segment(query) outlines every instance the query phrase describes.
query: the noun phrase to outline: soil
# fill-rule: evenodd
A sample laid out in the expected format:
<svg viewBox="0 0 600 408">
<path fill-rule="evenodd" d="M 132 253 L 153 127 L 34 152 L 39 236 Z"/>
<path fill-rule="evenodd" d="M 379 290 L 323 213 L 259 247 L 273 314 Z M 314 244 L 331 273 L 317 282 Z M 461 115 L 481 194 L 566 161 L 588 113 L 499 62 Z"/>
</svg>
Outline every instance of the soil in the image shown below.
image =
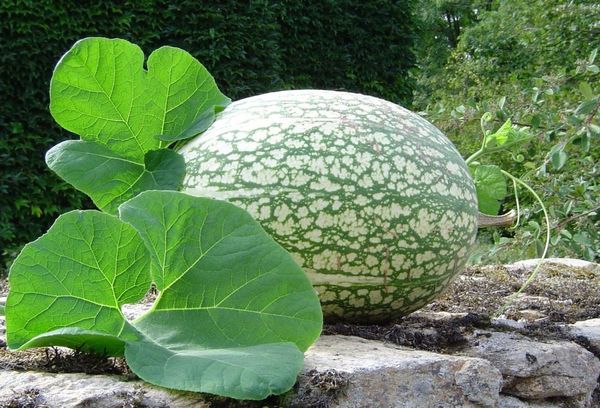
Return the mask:
<svg viewBox="0 0 600 408">
<path fill-rule="evenodd" d="M 133 376 L 123 359 L 103 356 L 62 348 L 39 348 L 26 350 L 16 353 L 7 350 L 5 344 L 0 347 L 0 370 L 13 370 L 26 371 L 31 370 L 58 373 L 61 372 L 82 372 L 88 374 L 118 374 L 122 375 Z"/>
<path fill-rule="evenodd" d="M 546 263 L 533 282 L 518 296 L 514 296 L 529 276 L 531 269 L 501 266 L 472 267 L 465 270 L 438 299 L 423 309 L 399 320 L 383 325 L 325 324 L 323 335 L 343 334 L 381 340 L 428 351 L 451 352 L 465 343 L 468 335 L 476 329 L 492 327 L 496 330 L 518 331 L 531 337 L 545 339 L 568 339 L 579 343 L 600 357 L 600 350 L 596 350 L 582 338 L 574 338 L 565 328 L 565 324 L 600 317 L 600 266 L 586 268 L 553 263 Z M 0 336 L 0 369 L 34 370 L 62 372 L 109 373 L 135 378 L 122 358 L 97 356 L 61 348 L 33 349 L 17 353 L 9 352 Z M 316 384 L 325 386 L 329 393 L 334 392 L 343 378 L 315 378 Z M 0 297 L 6 295 L 7 287 L 5 282 L 0 281 Z M 36 399 L 33 393 L 22 397 L 26 399 Z M 3 331 L 3 322 L 0 318 L 0 335 Z"/>
<path fill-rule="evenodd" d="M 492 316 L 498 315 L 502 311 L 507 318 L 516 320 L 523 319 L 529 321 L 547 317 L 548 321 L 568 323 L 600 317 L 600 265 L 590 268 L 567 266 L 558 263 L 546 262 L 532 283 L 525 289 L 524 293 L 506 307 L 510 297 L 520 289 L 531 273 L 531 268 L 511 268 L 504 266 L 489 266 L 468 268 L 441 297 L 422 310 L 454 312 L 452 313 L 468 312 Z"/>
</svg>

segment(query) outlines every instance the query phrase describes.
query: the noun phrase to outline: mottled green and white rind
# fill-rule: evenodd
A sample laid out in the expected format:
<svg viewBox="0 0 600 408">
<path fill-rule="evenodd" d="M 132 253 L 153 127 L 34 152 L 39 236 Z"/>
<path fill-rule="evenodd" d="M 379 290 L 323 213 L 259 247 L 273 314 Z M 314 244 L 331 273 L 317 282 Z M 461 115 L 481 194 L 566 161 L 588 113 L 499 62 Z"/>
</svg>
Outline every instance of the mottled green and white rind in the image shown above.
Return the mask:
<svg viewBox="0 0 600 408">
<path fill-rule="evenodd" d="M 290 251 L 309 276 L 320 295 L 325 317 L 330 320 L 363 321 L 381 321 L 408 314 L 433 300 L 463 267 L 477 231 L 477 204 L 474 184 L 462 158 L 450 141 L 434 126 L 419 116 L 395 104 L 369 96 L 334 91 L 302 90 L 277 92 L 244 99 L 229 105 L 206 132 L 180 148 L 186 163 L 185 191 L 192 194 L 225 199 L 248 210 L 281 245 Z"/>
</svg>

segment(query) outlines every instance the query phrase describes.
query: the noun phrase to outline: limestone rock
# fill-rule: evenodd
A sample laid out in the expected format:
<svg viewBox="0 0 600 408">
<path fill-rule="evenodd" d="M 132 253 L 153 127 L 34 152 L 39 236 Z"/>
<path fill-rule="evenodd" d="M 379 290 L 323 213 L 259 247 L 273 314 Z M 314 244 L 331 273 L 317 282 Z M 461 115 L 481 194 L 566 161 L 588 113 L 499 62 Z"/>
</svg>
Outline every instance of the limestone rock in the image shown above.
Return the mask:
<svg viewBox="0 0 600 408">
<path fill-rule="evenodd" d="M 522 320 L 528 322 L 538 322 L 549 319 L 547 315 L 537 310 L 533 309 L 523 309 L 516 312 L 518 320 Z"/>
<path fill-rule="evenodd" d="M 141 303 L 133 304 L 127 304 L 123 305 L 122 310 L 126 318 L 130 321 L 134 320 L 142 315 L 152 307 L 153 303 L 152 301 L 150 302 Z"/>
<path fill-rule="evenodd" d="M 543 399 L 551 397 L 569 397 L 574 406 L 585 406 L 589 400 L 594 389 L 597 385 L 596 381 L 600 372 L 600 362 L 593 354 L 576 344 L 564 341 L 548 342 L 535 341 L 525 336 L 515 333 L 490 332 L 480 331 L 475 333 L 469 348 L 465 351 L 468 356 L 484 358 L 490 362 L 504 375 L 503 393 L 527 399 Z"/>
<path fill-rule="evenodd" d="M 306 354 L 304 373 L 300 375 L 299 382 L 294 393 L 289 396 L 286 405 L 298 407 L 312 406 L 325 403 L 332 407 L 417 407 L 421 408 L 456 407 L 497 407 L 502 378 L 499 371 L 482 359 L 459 356 L 451 356 L 416 350 L 350 336 L 323 336 Z"/>
<path fill-rule="evenodd" d="M 568 408 L 568 406 L 564 404 L 558 402 L 536 401 L 524 401 L 512 396 L 504 395 L 501 394 L 499 400 L 498 408 Z"/>
<path fill-rule="evenodd" d="M 346 336 L 323 336 L 306 354 L 305 367 L 294 390 L 284 397 L 281 406 L 380 407 L 441 407 L 558 408 L 593 407 L 590 398 L 600 371 L 600 361 L 574 341 L 600 357 L 600 318 L 560 326 L 562 335 L 570 341 L 535 340 L 513 332 L 527 332 L 528 328 L 555 311 L 567 313 L 571 318 L 567 322 L 598 315 L 593 313 L 577 315 L 570 311 L 579 299 L 586 299 L 588 311 L 596 310 L 595 286 L 587 285 L 582 297 L 553 297 L 554 290 L 567 284 L 575 267 L 576 276 L 583 276 L 581 282 L 588 282 L 590 276 L 600 277 L 600 265 L 573 259 L 548 259 L 550 273 L 539 274 L 547 278 L 546 293 L 542 290 L 520 296 L 515 300 L 506 316 L 481 323 L 472 320 L 472 314 L 423 311 L 413 313 L 414 322 L 407 318 L 395 326 L 399 333 L 433 339 L 435 345 L 445 345 L 446 327 L 457 331 L 461 338 L 460 342 L 448 342 L 452 347 L 426 348 L 455 354 L 449 355 L 423 351 Z M 10 401 L 15 406 L 64 407 L 111 407 L 134 406 L 163 407 L 189 407 L 220 406 L 213 398 L 191 393 L 180 393 L 155 387 L 140 381 L 129 381 L 123 377 L 111 375 L 59 374 L 28 371 L 14 371 L 14 366 L 5 365 L 5 371 L 0 370 L 0 408 Z M 508 278 L 518 284 L 536 267 L 537 260 L 528 260 L 501 267 Z M 152 302 L 123 306 L 127 319 L 133 319 L 146 311 Z M 5 347 L 5 318 L 0 315 L 0 348 Z M 461 312 L 468 310 L 457 300 L 456 307 L 447 310 Z M 467 282 L 486 281 L 486 276 L 471 276 Z M 488 292 L 484 288 L 474 295 L 486 298 Z M 5 293 L 0 293 L 0 304 L 6 300 Z M 225 400 L 228 406 L 238 406 L 235 402 Z M 501 294 L 504 287 L 492 287 Z M 594 401 L 600 401 L 600 389 Z M 482 301 L 484 307 L 495 307 Z M 396 337 L 384 337 L 397 342 Z"/>
<path fill-rule="evenodd" d="M 200 394 L 182 393 L 160 389 L 139 381 L 125 381 L 118 376 L 98 375 L 89 375 L 77 373 L 61 374 L 34 372 L 0 371 L 0 406 L 35 406 L 53 408 L 79 407 L 114 408 L 140 406 L 152 408 L 164 407 L 177 408 L 198 408 L 209 407 Z"/>
<path fill-rule="evenodd" d="M 589 398 L 600 370 L 600 362 L 580 346 L 567 342 L 537 342 L 518 334 L 476 331 L 466 350 L 467 356 L 438 354 L 350 336 L 324 336 L 306 352 L 305 367 L 295 388 L 282 401 L 282 406 L 300 407 L 327 406 L 334 408 L 351 407 L 413 407 L 417 408 L 474 407 L 520 408 L 581 407 L 589 406 Z M 140 381 L 131 381 L 115 375 L 58 374 L 28 371 L 0 370 L 0 406 L 72 407 L 90 406 L 104 408 L 131 406 L 160 407 L 208 407 L 212 401 L 199 394 L 179 392 L 158 388 Z M 237 406 L 233 401 L 227 406 Z"/>
<path fill-rule="evenodd" d="M 502 378 L 500 372 L 485 360 L 469 357 L 445 355 L 415 350 L 347 336 L 323 336 L 306 354 L 305 368 L 295 392 L 289 394 L 284 406 L 309 407 L 325 400 L 332 407 L 455 407 L 497 407 Z M 154 387 L 139 381 L 127 381 L 120 376 L 7 371 L 0 371 L 0 407 L 16 401 L 23 406 L 28 402 L 30 406 L 63 407 L 78 407 L 91 406 L 103 408 L 129 406 L 162 407 L 198 407 L 209 406 L 200 394 L 174 392 Z"/>
<path fill-rule="evenodd" d="M 508 319 L 505 315 L 501 315 L 501 316 L 491 319 L 491 325 L 501 330 L 520 330 L 526 327 L 526 321 L 519 321 L 512 319 Z"/>
<path fill-rule="evenodd" d="M 591 319 L 577 322 L 569 326 L 571 334 L 575 336 L 580 336 L 588 340 L 591 346 L 600 352 L 600 318 L 595 319 Z"/>
<path fill-rule="evenodd" d="M 583 260 L 571 258 L 547 258 L 542 262 L 549 264 L 554 264 L 569 267 L 580 268 L 600 273 L 600 266 L 595 263 Z M 533 270 L 537 265 L 540 259 L 528 259 L 509 264 L 504 266 L 509 270 L 520 270 L 524 271 Z"/>
</svg>

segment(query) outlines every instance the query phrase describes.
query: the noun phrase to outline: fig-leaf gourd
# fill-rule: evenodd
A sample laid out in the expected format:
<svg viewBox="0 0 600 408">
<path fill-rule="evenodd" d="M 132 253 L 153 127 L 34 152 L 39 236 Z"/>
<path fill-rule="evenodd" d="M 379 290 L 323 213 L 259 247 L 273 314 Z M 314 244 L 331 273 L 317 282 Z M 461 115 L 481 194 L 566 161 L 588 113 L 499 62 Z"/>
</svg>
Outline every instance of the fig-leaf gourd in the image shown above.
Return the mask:
<svg viewBox="0 0 600 408">
<path fill-rule="evenodd" d="M 477 202 L 475 188 L 466 164 L 450 141 L 434 126 L 419 116 L 395 104 L 369 96 L 334 91 L 303 90 L 270 93 L 237 101 L 226 108 L 207 131 L 189 142 L 180 149 L 186 163 L 185 191 L 192 194 L 225 199 L 248 210 L 275 240 L 292 254 L 308 275 L 319 294 L 326 319 L 368 322 L 386 320 L 407 314 L 427 304 L 443 290 L 463 267 L 477 231 Z"/>
</svg>

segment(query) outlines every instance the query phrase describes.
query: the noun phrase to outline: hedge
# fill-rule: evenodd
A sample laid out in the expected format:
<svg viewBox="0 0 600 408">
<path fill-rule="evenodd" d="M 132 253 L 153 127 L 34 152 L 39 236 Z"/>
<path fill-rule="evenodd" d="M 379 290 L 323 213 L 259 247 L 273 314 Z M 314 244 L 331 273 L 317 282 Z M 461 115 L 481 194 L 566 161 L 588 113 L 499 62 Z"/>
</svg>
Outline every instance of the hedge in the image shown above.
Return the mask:
<svg viewBox="0 0 600 408">
<path fill-rule="evenodd" d="M 413 87 L 413 82 L 408 80 L 408 71 L 415 63 L 413 55 L 410 51 L 413 43 L 414 23 L 410 1 L 396 2 L 385 0 L 325 0 L 310 2 L 312 7 L 307 7 L 305 1 L 288 1 L 280 19 L 281 35 L 285 40 L 282 48 L 283 70 L 283 80 L 295 87 L 348 90 L 377 96 L 406 105 L 410 103 Z"/>
<path fill-rule="evenodd" d="M 147 54 L 157 47 L 167 44 L 187 49 L 213 73 L 221 89 L 234 99 L 285 88 L 308 88 L 341 89 L 374 95 L 408 105 L 413 87 L 407 71 L 414 65 L 412 0 L 398 1 L 325 0 L 311 1 L 226 0 L 213 2 L 150 0 L 78 2 L 63 0 L 4 0 L 0 5 L 0 93 L 2 104 L 0 111 L 0 269 L 22 245 L 42 234 L 59 214 L 69 209 L 92 207 L 85 197 L 62 182 L 46 168 L 43 157 L 49 147 L 72 136 L 54 124 L 48 110 L 48 88 L 53 66 L 75 41 L 86 36 L 122 37 L 140 45 Z"/>
</svg>

